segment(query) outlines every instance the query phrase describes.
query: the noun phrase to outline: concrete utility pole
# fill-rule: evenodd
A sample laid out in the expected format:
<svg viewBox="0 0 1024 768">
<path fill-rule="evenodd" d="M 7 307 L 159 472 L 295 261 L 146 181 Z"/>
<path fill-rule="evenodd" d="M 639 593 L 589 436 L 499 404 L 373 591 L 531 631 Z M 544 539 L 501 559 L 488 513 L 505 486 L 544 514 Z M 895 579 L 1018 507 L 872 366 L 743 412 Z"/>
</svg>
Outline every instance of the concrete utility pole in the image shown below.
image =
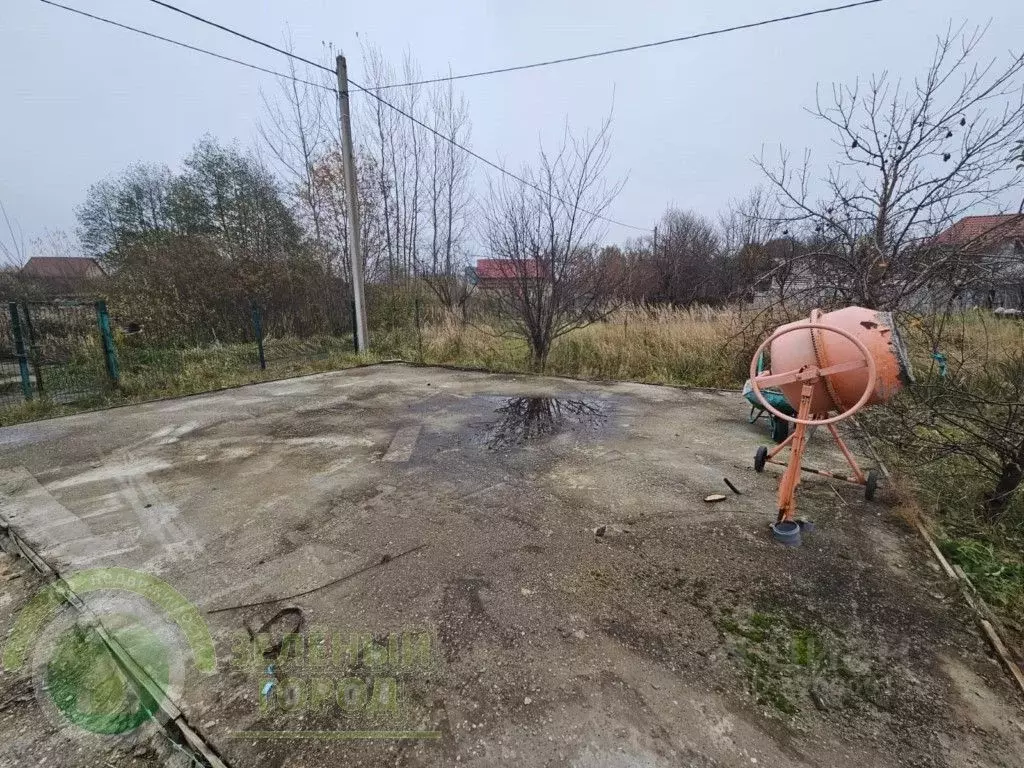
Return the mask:
<svg viewBox="0 0 1024 768">
<path fill-rule="evenodd" d="M 348 239 L 355 306 L 355 334 L 357 351 L 361 353 L 368 351 L 369 347 L 364 289 L 363 264 L 360 236 L 356 172 L 350 122 L 349 93 L 346 59 L 339 54 L 336 58 L 336 70 L 339 93 L 339 104 L 344 176 L 349 229 Z"/>
</svg>

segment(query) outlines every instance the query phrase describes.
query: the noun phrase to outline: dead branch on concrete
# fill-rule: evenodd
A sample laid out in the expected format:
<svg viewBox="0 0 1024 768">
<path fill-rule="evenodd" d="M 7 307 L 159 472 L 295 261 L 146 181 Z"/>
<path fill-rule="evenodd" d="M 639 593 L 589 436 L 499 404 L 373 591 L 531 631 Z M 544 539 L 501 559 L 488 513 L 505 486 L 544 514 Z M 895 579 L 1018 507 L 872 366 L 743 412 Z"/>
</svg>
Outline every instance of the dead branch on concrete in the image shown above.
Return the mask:
<svg viewBox="0 0 1024 768">
<path fill-rule="evenodd" d="M 297 599 L 336 585 L 376 568 L 425 548 L 428 544 L 424 543 L 393 555 L 384 554 L 379 560 L 354 571 L 310 589 L 297 593 L 249 603 L 222 607 L 206 611 L 207 615 L 256 607 Z"/>
</svg>

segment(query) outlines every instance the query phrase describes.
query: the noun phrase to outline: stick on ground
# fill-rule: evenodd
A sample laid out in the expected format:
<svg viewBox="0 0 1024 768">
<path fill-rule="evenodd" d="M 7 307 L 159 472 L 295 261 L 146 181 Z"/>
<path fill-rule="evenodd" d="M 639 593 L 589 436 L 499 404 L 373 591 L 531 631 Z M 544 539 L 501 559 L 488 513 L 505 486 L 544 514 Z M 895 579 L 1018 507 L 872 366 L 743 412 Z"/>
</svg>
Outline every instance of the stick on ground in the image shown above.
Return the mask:
<svg viewBox="0 0 1024 768">
<path fill-rule="evenodd" d="M 425 548 L 428 544 L 424 543 L 394 555 L 385 554 L 377 561 L 337 578 L 310 589 L 297 593 L 249 603 L 229 606 L 208 610 L 206 614 L 212 614 L 260 606 L 297 599 L 345 581 L 372 569 L 378 567 Z"/>
</svg>

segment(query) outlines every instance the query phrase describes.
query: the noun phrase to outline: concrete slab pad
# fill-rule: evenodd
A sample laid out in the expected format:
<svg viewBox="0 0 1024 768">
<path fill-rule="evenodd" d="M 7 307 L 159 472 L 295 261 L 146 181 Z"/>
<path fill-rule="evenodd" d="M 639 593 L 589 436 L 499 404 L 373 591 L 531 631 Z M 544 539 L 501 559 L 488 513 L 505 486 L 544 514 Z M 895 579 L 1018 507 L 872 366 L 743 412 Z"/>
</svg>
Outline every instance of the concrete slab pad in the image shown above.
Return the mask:
<svg viewBox="0 0 1024 768">
<path fill-rule="evenodd" d="M 987 660 L 983 641 L 957 615 L 955 600 L 930 596 L 943 587 L 918 542 L 882 505 L 864 503 L 859 488 L 809 476 L 801 487 L 800 508 L 819 525 L 801 549 L 780 548 L 768 537 L 778 471 L 753 472 L 753 450 L 768 439 L 763 427 L 749 424 L 740 394 L 474 373 L 391 365 L 321 375 L 0 429 L 0 516 L 61 574 L 115 565 L 159 576 L 202 610 L 217 647 L 218 672 L 205 676 L 186 664 L 173 696 L 192 724 L 231 765 L 499 765 L 662 766 L 691 765 L 898 765 L 935 756 L 951 765 L 967 754 L 981 766 L 1024 753 L 1024 731 L 1005 682 Z M 798 711 L 788 713 L 752 668 L 745 621 L 768 616 L 802 638 L 811 626 L 857 683 L 837 673 L 828 692 L 787 690 Z M 948 671 L 951 657 L 967 668 L 956 680 L 983 680 L 999 726 L 980 740 L 970 724 L 971 710 Z M 808 448 L 815 465 L 843 466 L 823 430 Z M 713 506 L 702 499 L 719 491 L 729 498 Z M 724 476 L 743 492 L 732 495 Z"/>
</svg>

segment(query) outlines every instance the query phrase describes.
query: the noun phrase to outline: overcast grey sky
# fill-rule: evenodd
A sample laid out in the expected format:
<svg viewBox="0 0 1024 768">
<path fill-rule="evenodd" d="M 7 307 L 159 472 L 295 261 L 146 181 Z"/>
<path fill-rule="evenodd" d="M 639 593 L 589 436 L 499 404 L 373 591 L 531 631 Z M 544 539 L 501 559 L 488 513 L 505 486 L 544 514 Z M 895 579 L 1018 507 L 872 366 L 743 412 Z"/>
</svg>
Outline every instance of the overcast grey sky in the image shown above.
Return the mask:
<svg viewBox="0 0 1024 768">
<path fill-rule="evenodd" d="M 472 146 L 479 152 L 512 168 L 535 156 L 538 140 L 558 132 L 567 116 L 576 129 L 597 126 L 615 98 L 611 173 L 630 177 L 609 215 L 648 227 L 669 204 L 712 215 L 761 181 L 750 159 L 765 147 L 810 148 L 821 161 L 830 154 L 829 133 L 806 114 L 818 83 L 846 82 L 884 69 L 909 79 L 926 67 L 937 35 L 950 22 L 993 23 L 982 52 L 1004 58 L 1024 44 L 1024 11 L 1019 0 L 887 0 L 878 4 L 779 25 L 599 59 L 461 82 L 473 120 Z M 202 133 L 252 146 L 262 111 L 259 90 L 274 91 L 273 78 L 67 13 L 34 0 L 3 0 L 0 15 L 0 91 L 5 99 L 0 126 L 0 198 L 30 240 L 49 228 L 75 228 L 74 212 L 90 184 L 139 160 L 176 166 Z M 408 48 L 428 75 L 516 64 L 676 36 L 836 4 L 827 0 L 641 0 L 395 1 L 299 0 L 269 2 L 180 0 L 178 5 L 277 44 L 290 27 L 296 52 L 319 60 L 326 40 L 346 52 L 352 77 L 361 76 L 360 41 L 376 43 L 396 62 Z M 285 67 L 281 57 L 141 0 L 62 0 L 66 4 L 276 69 Z M 611 228 L 610 240 L 631 234 Z"/>
</svg>

